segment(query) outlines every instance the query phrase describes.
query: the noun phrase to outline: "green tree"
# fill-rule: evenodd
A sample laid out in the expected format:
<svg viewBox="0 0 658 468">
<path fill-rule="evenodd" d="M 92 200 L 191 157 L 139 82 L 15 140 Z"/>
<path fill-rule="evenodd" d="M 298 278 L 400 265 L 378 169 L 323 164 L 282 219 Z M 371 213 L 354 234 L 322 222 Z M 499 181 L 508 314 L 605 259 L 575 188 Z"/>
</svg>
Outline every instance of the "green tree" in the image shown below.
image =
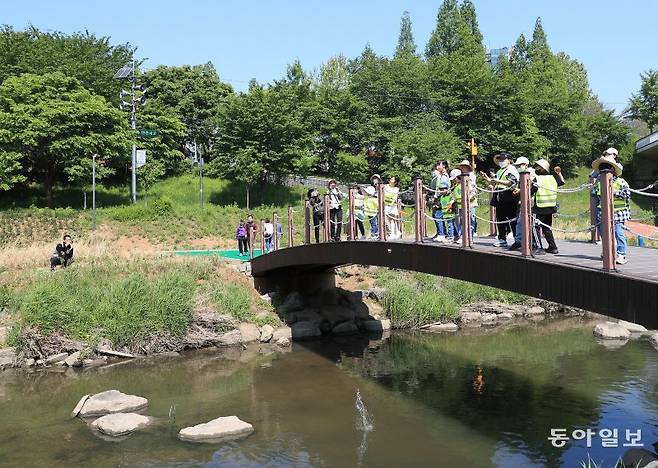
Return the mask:
<svg viewBox="0 0 658 468">
<path fill-rule="evenodd" d="M 387 175 L 399 175 L 403 187 L 411 183 L 414 176 L 427 175 L 432 165 L 439 159 L 445 159 L 455 163 L 459 159 L 463 158 L 465 147 L 463 143 L 452 131 L 447 129 L 445 124 L 437 115 L 430 114 L 420 116 L 409 123 L 407 127 L 399 130 L 391 138 L 391 149 L 387 154 L 385 162 L 382 167 Z"/>
<path fill-rule="evenodd" d="M 460 12 L 462 19 L 468 28 L 468 30 L 473 37 L 476 42 L 482 44 L 483 37 L 479 29 L 475 7 L 471 0 L 464 0 L 460 9 Z"/>
<path fill-rule="evenodd" d="M 545 59 L 552 55 L 548 43 L 547 37 L 542 25 L 541 18 L 537 18 L 533 32 L 532 40 L 527 44 L 527 51 L 529 60 L 536 61 Z"/>
<path fill-rule="evenodd" d="M 43 183 L 48 203 L 52 207 L 52 187 L 58 181 L 77 179 L 88 163 L 95 152 L 105 158 L 118 158 L 127 153 L 128 139 L 127 125 L 120 111 L 111 106 L 103 97 L 95 95 L 83 87 L 77 79 L 65 76 L 61 71 L 42 75 L 24 74 L 18 77 L 8 77 L 0 86 L 0 154 L 20 154 L 24 173 L 30 180 Z M 111 171 L 102 172 L 99 178 Z"/>
<path fill-rule="evenodd" d="M 509 62 L 512 70 L 516 73 L 523 71 L 527 67 L 528 61 L 528 47 L 524 33 L 521 33 L 511 50 Z"/>
<path fill-rule="evenodd" d="M 26 179 L 19 172 L 22 167 L 20 161 L 20 154 L 13 152 L 6 152 L 0 151 L 0 190 L 9 190 L 17 183 L 24 181 Z M 0 139 L 3 139 L 3 131 L 0 127 Z"/>
<path fill-rule="evenodd" d="M 654 132 L 658 124 L 658 70 L 650 70 L 641 74 L 642 83 L 639 93 L 633 95 L 630 102 L 628 115 L 632 118 L 638 119 L 643 121 L 648 125 L 650 132 Z"/>
<path fill-rule="evenodd" d="M 397 47 L 396 46 L 395 57 L 410 56 L 416 55 L 416 45 L 413 37 L 412 24 L 410 16 L 408 11 L 404 11 L 401 20 L 401 24 Z"/>
<path fill-rule="evenodd" d="M 208 63 L 202 65 L 188 66 L 159 66 L 145 73 L 142 80 L 147 89 L 148 100 L 146 107 L 147 111 L 151 106 L 158 107 L 175 117 L 184 124 L 185 128 L 180 140 L 174 142 L 181 150 L 185 143 L 191 144 L 195 141 L 202 156 L 208 154 L 212 137 L 216 131 L 217 119 L 226 96 L 233 92 L 232 87 L 222 82 L 212 64 Z"/>
<path fill-rule="evenodd" d="M 455 51 L 458 46 L 458 33 L 460 25 L 463 21 L 456 0 L 444 0 L 437 13 L 437 23 L 428 41 L 425 52 L 426 58 L 436 57 L 448 54 Z"/>
<path fill-rule="evenodd" d="M 363 154 L 353 154 L 341 151 L 337 153 L 336 158 L 334 174 L 336 178 L 344 182 L 351 183 L 358 183 L 367 180 L 369 165 L 366 156 Z"/>
<path fill-rule="evenodd" d="M 87 31 L 68 35 L 60 32 L 44 32 L 34 27 L 30 27 L 24 31 L 16 31 L 9 26 L 3 26 L 0 30 L 0 83 L 10 76 L 17 76 L 23 73 L 43 74 L 58 71 L 67 76 L 76 78 L 82 85 L 96 94 L 103 96 L 110 102 L 118 104 L 121 83 L 113 78 L 116 71 L 127 63 L 132 57 L 132 46 L 125 44 L 111 45 L 109 37 L 99 37 Z"/>
</svg>

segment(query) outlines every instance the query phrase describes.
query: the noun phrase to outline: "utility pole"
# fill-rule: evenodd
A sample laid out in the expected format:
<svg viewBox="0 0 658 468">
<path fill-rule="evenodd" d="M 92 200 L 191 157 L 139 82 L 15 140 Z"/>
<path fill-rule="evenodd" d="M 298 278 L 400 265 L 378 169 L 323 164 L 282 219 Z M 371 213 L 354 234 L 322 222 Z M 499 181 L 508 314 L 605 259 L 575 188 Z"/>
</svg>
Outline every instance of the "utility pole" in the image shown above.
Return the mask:
<svg viewBox="0 0 658 468">
<path fill-rule="evenodd" d="M 119 107 L 121 110 L 130 109 L 130 122 L 133 135 L 133 141 L 131 155 L 131 199 L 132 203 L 136 203 L 137 189 L 137 179 L 136 175 L 137 163 L 136 143 L 137 131 L 137 115 L 138 105 L 143 105 L 146 101 L 145 89 L 144 86 L 137 86 L 135 50 L 133 48 L 131 61 L 115 73 L 114 78 L 121 80 L 128 79 L 130 82 L 130 91 L 122 89 L 120 93 L 121 101 Z M 130 97 L 129 101 L 125 101 L 123 97 Z M 141 92 L 141 96 L 137 96 L 137 91 Z"/>
</svg>

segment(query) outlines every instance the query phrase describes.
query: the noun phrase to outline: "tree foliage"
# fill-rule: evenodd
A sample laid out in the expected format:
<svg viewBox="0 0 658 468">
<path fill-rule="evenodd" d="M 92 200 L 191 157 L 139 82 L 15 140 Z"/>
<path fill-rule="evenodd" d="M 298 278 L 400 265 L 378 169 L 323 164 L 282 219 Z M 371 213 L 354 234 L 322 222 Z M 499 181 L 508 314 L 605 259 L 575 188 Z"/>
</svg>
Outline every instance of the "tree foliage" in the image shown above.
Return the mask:
<svg viewBox="0 0 658 468">
<path fill-rule="evenodd" d="M 642 83 L 639 93 L 633 95 L 631 99 L 629 110 L 629 117 L 644 121 L 648 125 L 650 132 L 654 132 L 658 125 L 658 70 L 649 70 L 641 75 Z"/>
<path fill-rule="evenodd" d="M 128 143 L 127 126 L 120 111 L 114 108 L 102 97 L 91 93 L 75 78 L 68 77 L 59 71 L 42 75 L 26 74 L 5 79 L 0 88 L 0 152 L 3 160 L 11 160 L 11 155 L 20 154 L 24 175 L 30 179 L 44 184 L 48 201 L 52 204 L 52 187 L 56 182 L 75 179 L 89 167 L 92 154 L 96 153 L 108 159 L 121 158 Z M 108 169 L 98 173 L 101 178 L 112 171 Z"/>
<path fill-rule="evenodd" d="M 401 21 L 400 34 L 399 32 L 398 42 L 395 53 L 395 57 L 411 56 L 416 55 L 416 45 L 413 36 L 411 19 L 408 11 L 405 11 L 402 16 Z"/>
</svg>

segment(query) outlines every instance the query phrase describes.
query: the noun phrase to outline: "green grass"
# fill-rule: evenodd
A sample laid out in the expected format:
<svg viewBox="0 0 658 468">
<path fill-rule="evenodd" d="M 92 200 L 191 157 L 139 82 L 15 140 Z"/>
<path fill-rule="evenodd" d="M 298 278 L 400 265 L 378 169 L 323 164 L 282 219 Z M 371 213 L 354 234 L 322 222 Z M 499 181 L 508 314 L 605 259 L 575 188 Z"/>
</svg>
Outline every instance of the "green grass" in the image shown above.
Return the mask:
<svg viewBox="0 0 658 468">
<path fill-rule="evenodd" d="M 219 272 L 220 261 L 211 258 L 179 259 L 164 258 L 129 262 L 101 261 L 85 266 L 77 264 L 63 270 L 35 273 L 21 289 L 13 291 L 6 287 L 0 287 L 0 310 L 10 302 L 15 309 L 16 331 L 14 344 L 20 348 L 20 329 L 33 328 L 46 335 L 57 333 L 89 343 L 95 343 L 101 338 L 107 338 L 116 346 L 139 351 L 139 345 L 153 336 L 164 335 L 179 337 L 188 329 L 198 295 L 210 291 L 213 304 L 218 312 L 232 315 L 237 321 L 248 321 L 258 323 L 277 322 L 272 318 L 256 319 L 255 309 L 270 310 L 247 285 L 232 284 Z"/>
<path fill-rule="evenodd" d="M 472 283 L 420 273 L 411 273 L 380 269 L 376 275 L 376 284 L 386 288 L 383 305 L 395 328 L 414 328 L 430 323 L 450 320 L 457 317 L 460 306 L 478 301 L 499 301 L 509 303 L 522 303 L 527 299 L 525 296 L 501 290 Z"/>
</svg>

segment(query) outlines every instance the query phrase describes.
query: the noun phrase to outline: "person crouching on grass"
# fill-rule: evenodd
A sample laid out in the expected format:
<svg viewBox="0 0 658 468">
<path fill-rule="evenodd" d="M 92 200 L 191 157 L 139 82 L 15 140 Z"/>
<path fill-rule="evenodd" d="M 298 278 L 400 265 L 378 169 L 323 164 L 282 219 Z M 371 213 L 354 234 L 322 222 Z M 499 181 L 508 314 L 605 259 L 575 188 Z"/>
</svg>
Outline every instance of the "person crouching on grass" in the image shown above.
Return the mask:
<svg viewBox="0 0 658 468">
<path fill-rule="evenodd" d="M 65 268 L 73 261 L 73 252 L 72 239 L 70 235 L 66 234 L 63 237 L 62 243 L 57 243 L 55 250 L 50 259 L 51 271 L 54 271 L 56 266 L 60 265 Z"/>
</svg>

